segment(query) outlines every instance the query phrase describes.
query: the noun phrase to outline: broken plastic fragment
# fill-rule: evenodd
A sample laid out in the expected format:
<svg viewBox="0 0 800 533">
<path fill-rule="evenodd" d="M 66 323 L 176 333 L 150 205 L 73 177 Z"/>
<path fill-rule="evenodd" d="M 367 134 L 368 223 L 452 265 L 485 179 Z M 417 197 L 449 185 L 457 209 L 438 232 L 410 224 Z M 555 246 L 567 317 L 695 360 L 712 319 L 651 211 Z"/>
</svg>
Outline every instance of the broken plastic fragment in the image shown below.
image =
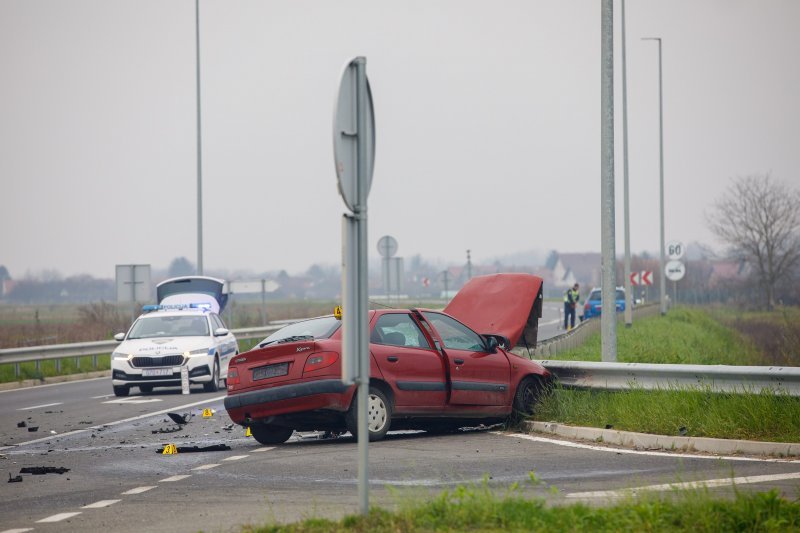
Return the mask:
<svg viewBox="0 0 800 533">
<path fill-rule="evenodd" d="M 20 475 L 18 475 L 14 477 L 9 473 L 9 478 L 8 483 L 13 483 L 22 482 L 23 480 L 22 476 Z"/>
</svg>

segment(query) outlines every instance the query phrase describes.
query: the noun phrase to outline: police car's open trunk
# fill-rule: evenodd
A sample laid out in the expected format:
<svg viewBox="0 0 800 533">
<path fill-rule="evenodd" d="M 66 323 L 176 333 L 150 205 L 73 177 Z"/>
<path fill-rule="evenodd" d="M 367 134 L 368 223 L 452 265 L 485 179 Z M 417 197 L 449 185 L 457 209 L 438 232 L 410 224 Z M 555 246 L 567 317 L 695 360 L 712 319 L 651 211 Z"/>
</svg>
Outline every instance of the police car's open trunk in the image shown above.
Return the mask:
<svg viewBox="0 0 800 533">
<path fill-rule="evenodd" d="M 542 315 L 543 296 L 542 291 L 543 279 L 529 274 L 507 273 L 474 277 L 468 281 L 443 311 L 462 322 L 480 334 L 500 334 L 510 341 L 509 349 L 516 346 L 536 347 L 538 332 L 538 320 Z"/>
<path fill-rule="evenodd" d="M 185 276 L 166 280 L 158 284 L 156 288 L 158 304 L 163 305 L 171 305 L 206 304 L 210 305 L 210 310 L 218 314 L 224 310 L 228 297 L 224 281 L 219 279 L 201 276 Z"/>
</svg>

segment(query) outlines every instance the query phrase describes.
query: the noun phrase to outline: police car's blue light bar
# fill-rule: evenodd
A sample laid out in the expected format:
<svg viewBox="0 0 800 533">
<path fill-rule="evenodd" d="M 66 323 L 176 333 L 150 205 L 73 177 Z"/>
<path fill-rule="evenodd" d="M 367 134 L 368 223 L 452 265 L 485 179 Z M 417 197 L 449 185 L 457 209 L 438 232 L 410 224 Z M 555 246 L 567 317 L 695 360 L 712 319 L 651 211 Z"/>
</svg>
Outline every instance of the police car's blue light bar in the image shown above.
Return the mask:
<svg viewBox="0 0 800 533">
<path fill-rule="evenodd" d="M 143 312 L 149 312 L 161 310 L 172 310 L 195 309 L 201 309 L 204 311 L 209 311 L 212 307 L 210 303 L 191 303 L 187 304 L 168 304 L 164 305 L 156 304 L 146 305 L 142 307 Z"/>
</svg>

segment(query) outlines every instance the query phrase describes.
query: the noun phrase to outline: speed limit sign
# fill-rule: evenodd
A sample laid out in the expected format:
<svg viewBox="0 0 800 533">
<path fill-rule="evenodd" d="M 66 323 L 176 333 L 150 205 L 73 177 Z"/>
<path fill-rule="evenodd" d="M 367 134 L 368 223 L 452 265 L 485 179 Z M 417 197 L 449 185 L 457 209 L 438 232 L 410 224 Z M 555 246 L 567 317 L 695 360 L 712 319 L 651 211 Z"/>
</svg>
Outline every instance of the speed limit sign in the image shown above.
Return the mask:
<svg viewBox="0 0 800 533">
<path fill-rule="evenodd" d="M 669 259 L 674 261 L 680 259 L 684 256 L 685 250 L 684 244 L 679 241 L 670 241 L 667 245 L 667 249 L 666 251 Z"/>
</svg>

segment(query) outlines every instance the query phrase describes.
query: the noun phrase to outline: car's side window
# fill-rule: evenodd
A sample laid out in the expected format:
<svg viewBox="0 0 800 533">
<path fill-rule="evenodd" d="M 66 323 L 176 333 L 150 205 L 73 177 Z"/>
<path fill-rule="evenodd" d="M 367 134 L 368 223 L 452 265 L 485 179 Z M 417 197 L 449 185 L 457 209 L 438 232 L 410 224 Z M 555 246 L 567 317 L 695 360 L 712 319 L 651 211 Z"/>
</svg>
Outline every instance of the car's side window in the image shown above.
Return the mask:
<svg viewBox="0 0 800 533">
<path fill-rule="evenodd" d="M 480 336 L 459 322 L 443 314 L 427 312 L 423 313 L 425 318 L 439 334 L 441 338 L 445 348 L 465 350 L 482 351 L 486 350 L 483 340 Z"/>
<path fill-rule="evenodd" d="M 221 319 L 222 318 L 217 315 L 211 315 L 212 322 L 213 326 L 214 331 L 215 330 L 219 328 L 225 328 L 225 326 Z"/>
<path fill-rule="evenodd" d="M 430 346 L 426 338 L 418 326 L 409 314 L 403 313 L 388 313 L 380 316 L 377 321 L 370 337 L 370 342 L 378 344 L 406 347 L 413 347 L 429 349 Z"/>
</svg>

